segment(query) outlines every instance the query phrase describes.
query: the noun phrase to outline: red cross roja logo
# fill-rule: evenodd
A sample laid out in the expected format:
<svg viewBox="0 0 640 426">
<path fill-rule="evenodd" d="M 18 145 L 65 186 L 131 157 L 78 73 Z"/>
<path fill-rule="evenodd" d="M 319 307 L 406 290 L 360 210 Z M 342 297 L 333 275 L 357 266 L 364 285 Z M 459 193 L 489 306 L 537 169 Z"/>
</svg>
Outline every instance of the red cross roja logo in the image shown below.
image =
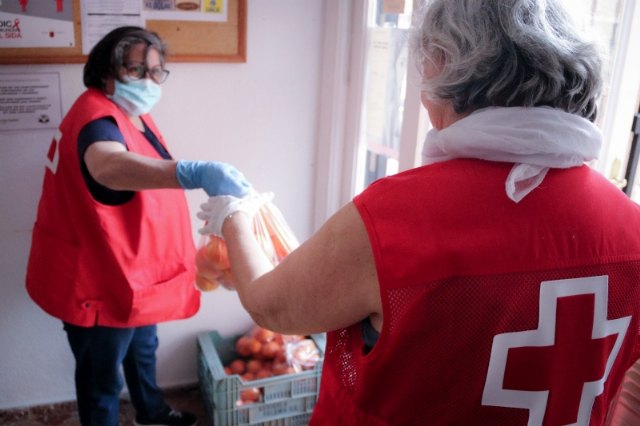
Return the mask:
<svg viewBox="0 0 640 426">
<path fill-rule="evenodd" d="M 482 400 L 483 405 L 529 409 L 529 426 L 548 424 L 569 424 L 588 425 L 595 398 L 603 392 L 606 379 L 617 356 L 629 325 L 631 317 L 607 320 L 608 286 L 608 276 L 542 282 L 540 289 L 538 329 L 495 335 L 493 342 L 489 367 Z"/>
</svg>

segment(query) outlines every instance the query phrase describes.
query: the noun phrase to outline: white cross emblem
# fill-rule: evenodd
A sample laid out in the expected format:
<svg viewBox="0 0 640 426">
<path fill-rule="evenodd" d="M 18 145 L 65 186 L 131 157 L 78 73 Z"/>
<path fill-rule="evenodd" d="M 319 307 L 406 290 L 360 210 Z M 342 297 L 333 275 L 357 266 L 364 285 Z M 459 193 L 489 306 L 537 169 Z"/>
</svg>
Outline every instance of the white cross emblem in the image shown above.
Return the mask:
<svg viewBox="0 0 640 426">
<path fill-rule="evenodd" d="M 500 334 L 494 337 L 489 366 L 482 399 L 483 405 L 529 409 L 529 426 L 542 425 L 545 418 L 553 424 L 565 424 L 588 425 L 595 398 L 603 392 L 605 382 L 617 356 L 630 323 L 631 316 L 607 321 L 608 291 L 608 276 L 582 278 L 542 282 L 540 289 L 538 329 Z M 550 359 L 554 360 L 554 366 L 558 367 L 557 360 L 573 360 L 562 365 L 558 377 L 545 368 Z M 589 354 L 590 350 L 606 359 L 606 365 L 599 365 Z M 585 314 L 578 318 L 575 312 Z M 559 383 L 562 389 L 557 389 Z"/>
</svg>

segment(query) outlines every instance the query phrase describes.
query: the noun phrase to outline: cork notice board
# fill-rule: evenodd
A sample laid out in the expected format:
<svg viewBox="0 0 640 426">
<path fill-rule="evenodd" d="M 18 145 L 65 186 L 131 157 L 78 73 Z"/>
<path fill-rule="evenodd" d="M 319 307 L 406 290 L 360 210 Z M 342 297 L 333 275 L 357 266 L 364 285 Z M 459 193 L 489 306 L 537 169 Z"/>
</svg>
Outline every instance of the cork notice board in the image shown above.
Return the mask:
<svg viewBox="0 0 640 426">
<path fill-rule="evenodd" d="M 168 45 L 168 62 L 246 62 L 246 34 L 247 0 L 228 0 L 227 22 L 176 21 L 166 20 L 147 20 L 145 24 L 147 29 L 157 32 Z M 42 64 L 65 63 L 85 63 L 86 57 L 82 52 L 81 17 L 80 0 L 72 0 L 74 22 L 75 42 L 73 47 L 34 48 L 0 48 L 0 64 Z"/>
</svg>

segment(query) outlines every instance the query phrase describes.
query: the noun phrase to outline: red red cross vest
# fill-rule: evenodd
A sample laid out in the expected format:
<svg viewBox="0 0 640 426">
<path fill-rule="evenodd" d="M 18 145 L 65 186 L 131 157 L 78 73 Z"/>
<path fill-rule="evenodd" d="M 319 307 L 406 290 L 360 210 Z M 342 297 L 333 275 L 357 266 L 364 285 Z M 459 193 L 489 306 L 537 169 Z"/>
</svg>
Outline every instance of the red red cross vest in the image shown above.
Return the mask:
<svg viewBox="0 0 640 426">
<path fill-rule="evenodd" d="M 640 208 L 589 166 L 550 171 L 540 186 L 517 204 L 505 197 L 505 181 L 512 165 L 475 160 L 454 160 L 408 171 L 373 183 L 353 200 L 366 226 L 375 259 L 383 307 L 384 325 L 375 347 L 366 355 L 359 325 L 329 333 L 319 397 L 311 422 L 315 425 L 531 425 L 602 425 L 625 371 L 639 357 L 638 338 L 640 311 Z"/>
<path fill-rule="evenodd" d="M 122 205 L 110 206 L 95 201 L 90 194 L 82 177 L 77 148 L 78 134 L 85 124 L 100 117 L 110 116 L 114 118 L 127 144 L 128 150 L 151 158 L 162 158 L 116 105 L 95 89 L 89 89 L 79 97 L 63 120 L 49 151 L 27 270 L 26 285 L 31 298 L 49 314 L 62 320 L 80 326 L 134 327 L 193 316 L 199 308 L 199 293 L 195 288 L 195 252 L 189 215 L 184 192 L 178 189 L 146 190 L 136 192 L 132 200 Z M 149 115 L 141 118 L 157 136 L 162 137 Z"/>
</svg>

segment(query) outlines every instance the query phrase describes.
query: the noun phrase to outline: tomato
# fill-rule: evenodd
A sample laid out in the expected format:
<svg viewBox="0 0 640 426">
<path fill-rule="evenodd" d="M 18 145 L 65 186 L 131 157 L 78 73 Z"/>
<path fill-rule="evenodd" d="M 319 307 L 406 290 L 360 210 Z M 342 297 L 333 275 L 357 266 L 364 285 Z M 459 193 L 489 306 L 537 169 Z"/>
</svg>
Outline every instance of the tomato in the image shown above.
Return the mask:
<svg viewBox="0 0 640 426">
<path fill-rule="evenodd" d="M 263 359 L 260 357 L 262 345 L 257 340 L 250 338 L 250 342 L 249 346 L 251 354 L 254 358 L 259 359 Z"/>
<path fill-rule="evenodd" d="M 243 403 L 259 402 L 261 394 L 260 389 L 253 387 L 254 388 L 249 388 L 241 390 L 240 393 L 240 398 Z"/>
<path fill-rule="evenodd" d="M 263 367 L 262 361 L 254 359 L 249 359 L 251 360 L 248 360 L 246 365 L 247 371 L 255 374 L 256 373 L 260 371 Z"/>
<path fill-rule="evenodd" d="M 239 356 L 244 357 L 249 357 L 252 353 L 252 349 L 251 345 L 256 340 L 248 336 L 242 336 L 236 341 L 235 348 Z"/>
<path fill-rule="evenodd" d="M 229 364 L 229 367 L 232 373 L 241 375 L 242 374 L 246 371 L 246 365 L 244 360 L 240 359 L 236 359 Z"/>
<path fill-rule="evenodd" d="M 287 362 L 287 355 L 285 350 L 283 346 L 274 359 L 274 362 L 278 362 L 282 363 Z"/>
<path fill-rule="evenodd" d="M 262 346 L 261 353 L 265 359 L 274 359 L 282 349 L 281 345 L 274 341 L 270 341 L 271 342 L 264 343 Z"/>
</svg>

